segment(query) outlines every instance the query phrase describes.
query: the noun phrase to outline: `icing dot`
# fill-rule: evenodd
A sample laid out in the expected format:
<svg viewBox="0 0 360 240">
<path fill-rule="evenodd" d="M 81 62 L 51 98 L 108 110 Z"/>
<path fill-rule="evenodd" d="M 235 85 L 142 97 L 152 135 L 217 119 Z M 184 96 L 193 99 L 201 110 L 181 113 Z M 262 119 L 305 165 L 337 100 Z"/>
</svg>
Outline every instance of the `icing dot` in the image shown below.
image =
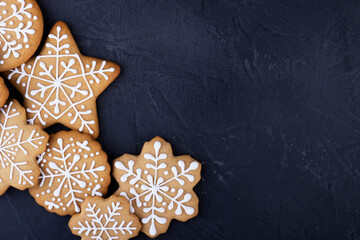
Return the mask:
<svg viewBox="0 0 360 240">
<path fill-rule="evenodd" d="M 73 152 L 76 152 L 76 149 L 73 149 Z"/>
<path fill-rule="evenodd" d="M 59 182 L 62 180 L 59 178 L 56 180 Z"/>
<path fill-rule="evenodd" d="M 26 83 L 22 83 L 22 86 L 25 87 L 26 85 Z"/>
<path fill-rule="evenodd" d="M 4 60 L 0 60 L 0 64 L 4 64 Z"/>
<path fill-rule="evenodd" d="M 95 179 L 95 183 L 99 182 L 98 181 L 98 179 Z"/>
<path fill-rule="evenodd" d="M 72 113 L 70 112 L 67 114 L 70 118 L 72 115 Z"/>
<path fill-rule="evenodd" d="M 90 156 L 93 157 L 94 157 L 94 153 L 91 153 Z"/>
<path fill-rule="evenodd" d="M 41 164 L 41 167 L 44 167 L 44 164 Z"/>
<path fill-rule="evenodd" d="M 46 194 L 44 193 L 46 192 L 41 192 L 42 195 Z"/>
<path fill-rule="evenodd" d="M 53 203 L 55 201 L 57 200 L 54 198 L 52 198 Z"/>
<path fill-rule="evenodd" d="M 61 201 L 60 206 L 63 206 L 63 203 Z"/>
<path fill-rule="evenodd" d="M 64 188 L 68 188 L 68 185 L 66 184 L 65 183 Z"/>
<path fill-rule="evenodd" d="M 44 114 L 44 117 L 47 118 L 48 118 L 48 114 Z"/>
<path fill-rule="evenodd" d="M 64 206 L 63 210 L 65 211 L 66 209 Z"/>
<path fill-rule="evenodd" d="M 96 152 L 97 157 L 99 154 L 99 152 Z"/>
<path fill-rule="evenodd" d="M 91 188 L 88 188 L 87 191 L 91 191 Z"/>
<path fill-rule="evenodd" d="M 30 47 L 28 43 L 27 45 L 26 43 L 25 48 L 29 48 Z"/>
<path fill-rule="evenodd" d="M 33 67 L 30 65 L 28 65 L 28 68 L 31 69 Z"/>
<path fill-rule="evenodd" d="M 163 202 L 162 205 L 165 206 L 166 206 L 166 202 Z"/>
<path fill-rule="evenodd" d="M 34 177 L 32 176 L 30 176 L 31 181 Z"/>
<path fill-rule="evenodd" d="M 5 10 L 2 11 L 3 14 L 7 14 L 7 11 Z"/>
<path fill-rule="evenodd" d="M 9 24 L 12 25 L 15 23 L 12 21 L 10 21 Z"/>
<path fill-rule="evenodd" d="M 78 152 L 81 153 L 82 151 L 82 149 L 79 149 Z"/>
<path fill-rule="evenodd" d="M 10 39 L 11 37 L 11 35 L 7 35 L 7 38 Z"/>
<path fill-rule="evenodd" d="M 33 19 L 36 20 L 39 18 L 36 16 L 34 16 Z"/>
<path fill-rule="evenodd" d="M 92 84 L 95 82 L 92 80 L 89 81 L 91 85 Z"/>
<path fill-rule="evenodd" d="M 52 191 L 49 189 L 48 188 L 47 193 L 50 193 Z"/>
<path fill-rule="evenodd" d="M 81 176 L 79 175 L 77 175 L 77 177 L 79 180 Z"/>
<path fill-rule="evenodd" d="M 36 193 L 36 197 L 39 197 L 41 195 L 37 194 Z"/>
<path fill-rule="evenodd" d="M 26 181 L 23 181 L 24 186 L 26 183 Z"/>
<path fill-rule="evenodd" d="M 164 174 L 167 175 L 170 173 L 168 171 L 164 171 Z"/>
<path fill-rule="evenodd" d="M 171 192 L 175 192 L 176 191 L 175 188 L 171 188 Z"/>
<path fill-rule="evenodd" d="M 139 184 L 136 184 L 135 187 L 138 188 L 139 188 Z"/>
<path fill-rule="evenodd" d="M 73 182 L 73 186 L 76 186 L 76 182 Z"/>
<path fill-rule="evenodd" d="M 88 64 L 86 64 L 86 68 L 90 68 L 90 65 Z"/>
<path fill-rule="evenodd" d="M 52 51 L 48 51 L 48 54 L 52 54 Z"/>
<path fill-rule="evenodd" d="M 90 181 L 89 186 L 93 186 L 93 182 L 92 184 Z"/>
<path fill-rule="evenodd" d="M 102 178 L 99 180 L 102 182 L 105 180 Z"/>
<path fill-rule="evenodd" d="M 76 167 L 75 166 L 75 170 L 78 170 L 80 168 Z"/>
<path fill-rule="evenodd" d="M 144 173 L 147 174 L 148 174 L 148 170 L 145 170 Z"/>
<path fill-rule="evenodd" d="M 85 154 L 84 157 L 85 159 L 88 158 L 88 154 Z"/>
<path fill-rule="evenodd" d="M 70 145 L 73 147 L 76 145 L 73 143 Z"/>
<path fill-rule="evenodd" d="M 85 197 L 89 196 L 87 195 L 89 194 L 84 194 Z"/>
<path fill-rule="evenodd" d="M 57 201 L 60 202 L 61 200 L 61 198 L 58 198 Z"/>
<path fill-rule="evenodd" d="M 70 138 L 70 141 L 74 141 L 74 139 L 72 138 Z"/>
<path fill-rule="evenodd" d="M 147 203 L 146 202 L 142 205 L 147 206 Z"/>
<path fill-rule="evenodd" d="M 68 54 L 71 52 L 68 50 L 66 50 L 65 53 Z"/>
</svg>

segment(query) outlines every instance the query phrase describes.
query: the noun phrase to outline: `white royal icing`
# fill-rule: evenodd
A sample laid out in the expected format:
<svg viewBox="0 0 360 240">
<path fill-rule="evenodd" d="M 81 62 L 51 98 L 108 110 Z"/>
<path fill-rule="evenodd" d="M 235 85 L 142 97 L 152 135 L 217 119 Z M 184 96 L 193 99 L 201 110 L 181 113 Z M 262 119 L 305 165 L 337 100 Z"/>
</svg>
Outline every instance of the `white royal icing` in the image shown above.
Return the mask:
<svg viewBox="0 0 360 240">
<path fill-rule="evenodd" d="M 31 14 L 29 10 L 33 8 L 33 4 L 27 4 L 25 0 L 18 0 L 18 4 L 11 4 L 12 13 L 6 10 L 8 3 L 5 1 L 0 1 L 0 46 L 2 46 L 2 51 L 6 53 L 1 57 L 5 60 L 12 56 L 18 58 L 20 55 L 18 51 L 24 48 L 29 48 L 28 42 L 29 40 L 29 35 L 35 34 L 35 29 L 32 28 L 33 24 L 33 21 L 38 19 L 38 17 Z M 4 64 L 4 60 L 0 60 L 0 65 Z M 14 21 L 19 23 L 15 26 Z M 15 36 L 10 35 L 15 33 Z"/>
<path fill-rule="evenodd" d="M 193 182 L 195 177 L 188 172 L 198 169 L 200 163 L 193 161 L 187 169 L 183 160 L 179 160 L 177 163 L 181 170 L 179 173 L 176 166 L 171 167 L 172 176 L 167 180 L 158 176 L 160 172 L 165 172 L 164 169 L 168 167 L 167 163 L 163 162 L 159 164 L 160 160 L 166 160 L 168 156 L 164 153 L 159 154 L 161 147 L 161 142 L 157 141 L 154 144 L 155 156 L 148 153 L 144 154 L 144 158 L 153 162 L 145 164 L 148 170 L 143 171 L 141 168 L 134 169 L 135 162 L 132 160 L 128 161 L 128 168 L 120 161 L 115 162 L 115 167 L 126 172 L 120 179 L 121 182 L 129 182 L 132 187 L 129 190 L 132 196 L 128 196 L 124 191 L 120 195 L 125 196 L 131 202 L 131 212 L 135 212 L 133 205 L 134 204 L 143 211 L 142 216 L 146 216 L 141 219 L 142 223 L 146 224 L 150 222 L 150 235 L 154 236 L 157 234 L 157 230 L 155 222 L 159 224 L 165 224 L 167 219 L 158 215 L 158 213 L 164 213 L 166 209 L 173 210 L 176 206 L 175 215 L 181 215 L 185 211 L 186 214 L 191 215 L 194 213 L 194 208 L 184 204 L 191 200 L 191 193 L 185 193 L 183 188 L 176 189 L 171 187 L 172 186 L 172 182 L 177 181 L 180 185 L 184 185 L 186 181 Z M 175 197 L 170 196 L 169 192 L 176 193 Z M 162 207 L 155 207 L 156 203 L 160 203 Z M 165 200 L 166 199 L 170 203 L 168 204 Z M 149 172 L 153 172 L 153 174 L 149 174 Z M 169 171 L 166 175 L 170 175 Z"/>
<path fill-rule="evenodd" d="M 80 155 L 85 151 L 91 151 L 91 149 L 88 145 L 88 141 L 71 143 L 65 145 L 63 138 L 57 138 L 57 147 L 48 148 L 48 151 L 38 157 L 38 163 L 40 166 L 39 188 L 35 197 L 40 197 L 41 195 L 50 194 L 51 201 L 48 198 L 45 204 L 49 210 L 62 208 L 62 210 L 65 210 L 72 205 L 74 206 L 76 212 L 80 212 L 79 204 L 89 195 L 92 196 L 102 196 L 101 192 L 99 192 L 101 185 L 97 183 L 103 179 L 99 177 L 99 173 L 105 171 L 105 166 L 101 165 L 99 167 L 99 162 L 94 159 L 88 164 L 84 162 L 84 158 Z M 52 187 L 56 182 L 57 186 L 53 191 Z M 71 152 L 70 150 L 75 145 L 81 147 L 74 147 Z M 71 138 L 70 141 L 72 142 L 75 140 Z M 45 167 L 46 162 L 49 164 Z M 98 167 L 94 167 L 97 163 Z"/>
<path fill-rule="evenodd" d="M 117 239 L 119 234 L 125 235 L 127 233 L 132 234 L 136 227 L 131 225 L 134 223 L 131 221 L 127 223 L 123 219 L 120 223 L 114 218 L 121 215 L 120 210 L 123 208 L 120 206 L 120 202 L 112 202 L 111 206 L 107 207 L 107 213 L 103 214 L 100 213 L 101 209 L 96 207 L 96 203 L 88 203 L 86 210 L 87 216 L 91 221 L 86 220 L 83 224 L 80 220 L 78 223 L 78 226 L 74 227 L 73 229 L 78 231 L 79 234 L 85 233 L 86 236 L 91 236 L 91 239 L 95 239 L 99 240 L 106 239 L 110 240 Z M 106 238 L 101 237 L 105 236 Z"/>
<path fill-rule="evenodd" d="M 80 120 L 81 125 L 78 130 L 81 132 L 86 128 L 91 135 L 95 132 L 91 126 L 95 124 L 95 120 L 87 120 L 87 116 L 91 114 L 92 110 L 87 108 L 86 100 L 87 101 L 95 96 L 91 85 L 100 83 L 100 76 L 106 80 L 110 79 L 106 73 L 114 72 L 115 68 L 105 68 L 107 61 L 102 61 L 100 68 L 94 60 L 91 65 L 85 67 L 82 60 L 78 54 L 69 53 L 70 45 L 63 40 L 68 39 L 68 35 L 62 33 L 62 29 L 59 25 L 56 29 L 57 35 L 50 34 L 48 38 L 56 40 L 56 44 L 46 43 L 46 48 L 49 49 L 48 55 L 39 55 L 32 66 L 25 63 L 18 68 L 13 69 L 7 79 L 11 79 L 14 74 L 20 74 L 17 79 L 16 84 L 26 87 L 25 98 L 30 101 L 30 107 L 26 109 L 32 116 L 28 121 L 33 124 L 37 118 L 42 125 L 46 125 L 49 117 L 58 120 L 64 116 L 70 118 L 71 126 Z M 31 72 L 27 73 L 25 68 L 30 68 Z M 34 71 L 39 67 L 41 71 Z"/>
<path fill-rule="evenodd" d="M 24 134 L 24 132 L 29 130 L 23 129 L 18 130 L 20 131 L 12 131 L 15 129 L 19 129 L 18 125 L 13 123 L 18 121 L 15 119 L 21 115 L 15 107 L 12 101 L 9 104 L 0 109 L 0 113 L 4 120 L 0 122 L 0 169 L 10 168 L 10 173 L 9 177 L 11 181 L 14 178 L 19 178 L 18 180 L 19 184 L 23 184 L 24 185 L 29 184 L 34 185 L 34 176 L 32 176 L 33 170 L 29 169 L 24 169 L 28 163 L 25 159 L 17 159 L 18 152 L 28 156 L 28 151 L 32 148 L 37 150 L 42 143 L 41 141 L 46 137 L 41 135 L 35 129 L 31 130 L 30 134 Z M 24 135 L 29 135 L 25 138 Z"/>
</svg>

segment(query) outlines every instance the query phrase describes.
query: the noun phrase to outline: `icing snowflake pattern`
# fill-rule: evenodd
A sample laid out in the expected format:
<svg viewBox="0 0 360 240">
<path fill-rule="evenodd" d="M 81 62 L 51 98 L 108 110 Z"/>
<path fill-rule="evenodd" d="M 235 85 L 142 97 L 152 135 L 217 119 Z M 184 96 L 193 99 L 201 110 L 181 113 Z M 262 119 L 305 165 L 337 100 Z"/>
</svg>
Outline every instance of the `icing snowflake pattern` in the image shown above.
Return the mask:
<svg viewBox="0 0 360 240">
<path fill-rule="evenodd" d="M 32 0 L 10 0 L 2 1 L 0 0 L 0 42 L 1 56 L 0 65 L 9 64 L 9 60 L 14 59 L 19 59 L 24 52 L 27 51 L 26 56 L 23 62 L 27 60 L 37 48 L 40 41 L 36 39 L 38 37 L 42 34 L 42 30 L 37 33 L 35 29 L 42 28 L 42 20 L 38 20 L 40 16 L 36 15 L 37 11 L 33 8 L 38 4 Z M 0 67 L 2 71 L 9 69 L 10 68 L 4 69 Z M 34 43 L 33 41 L 31 44 L 29 43 L 35 39 Z"/>
<path fill-rule="evenodd" d="M 58 23 L 54 28 L 49 35 L 44 48 L 40 55 L 19 67 L 9 71 L 7 76 L 18 89 L 24 93 L 26 109 L 28 113 L 28 119 L 29 123 L 38 123 L 46 127 L 55 123 L 61 123 L 75 130 L 93 135 L 93 137 L 97 137 L 98 131 L 95 100 L 97 96 L 115 79 L 118 74 L 115 64 L 105 61 L 82 56 L 74 45 L 74 41 L 66 25 L 64 26 Z"/>
<path fill-rule="evenodd" d="M 28 125 L 26 124 L 25 111 L 17 101 L 13 100 L 0 109 L 0 174 L 2 181 L 1 180 L 0 194 L 2 194 L 10 185 L 22 190 L 35 185 L 38 179 L 39 173 L 39 169 L 35 161 L 36 155 L 44 151 L 48 138 L 47 134 L 37 127 Z"/>
<path fill-rule="evenodd" d="M 107 162 L 107 158 L 99 156 L 106 153 L 100 153 L 98 148 L 94 153 L 92 144 L 90 144 L 91 139 L 84 139 L 81 141 L 76 140 L 72 137 L 65 138 L 63 137 L 56 137 L 56 143 L 52 142 L 45 153 L 41 154 L 38 158 L 38 163 L 40 167 L 39 185 L 29 191 L 35 198 L 40 205 L 44 205 L 50 211 L 63 215 L 76 212 L 80 212 L 80 205 L 87 196 L 101 196 L 107 188 L 109 180 L 110 168 Z M 71 133 L 75 133 L 73 130 Z"/>
<path fill-rule="evenodd" d="M 123 204 L 128 200 L 118 196 L 114 196 L 107 200 L 97 199 L 99 203 L 97 205 L 96 198 L 91 197 L 87 199 L 82 208 L 86 207 L 85 212 L 82 211 L 82 217 L 75 219 L 76 215 L 73 217 L 74 227 L 71 227 L 72 223 L 70 222 L 70 227 L 75 234 L 84 237 L 81 239 L 90 239 L 101 240 L 105 239 L 109 240 L 118 239 L 128 239 L 137 235 L 140 230 L 141 225 L 136 216 L 129 212 L 129 204 Z M 106 202 L 106 206 L 102 206 L 102 202 Z"/>
<path fill-rule="evenodd" d="M 119 182 L 120 187 L 118 193 L 128 199 L 131 204 L 131 212 L 135 212 L 140 218 L 144 226 L 142 230 L 151 237 L 154 237 L 161 233 L 158 228 L 167 229 L 172 218 L 168 219 L 169 214 L 173 218 L 184 221 L 192 217 L 197 214 L 197 208 L 198 200 L 192 189 L 199 180 L 201 165 L 189 156 L 173 157 L 171 148 L 165 147 L 165 152 L 161 152 L 162 146 L 167 143 L 162 139 L 158 137 L 145 145 L 141 154 L 135 161 L 132 155 L 125 155 L 114 163 L 115 168 L 114 175 Z M 153 153 L 143 152 L 148 144 L 153 144 Z"/>
</svg>

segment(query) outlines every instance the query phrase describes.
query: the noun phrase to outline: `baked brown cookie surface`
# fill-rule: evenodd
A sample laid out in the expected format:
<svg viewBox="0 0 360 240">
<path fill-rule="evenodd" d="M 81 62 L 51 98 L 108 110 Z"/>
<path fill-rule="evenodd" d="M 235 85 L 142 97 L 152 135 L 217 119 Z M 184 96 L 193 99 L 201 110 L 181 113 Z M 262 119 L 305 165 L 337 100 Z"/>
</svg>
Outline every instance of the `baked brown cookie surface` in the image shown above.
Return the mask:
<svg viewBox="0 0 360 240">
<path fill-rule="evenodd" d="M 54 212 L 60 215 L 71 215 L 80 212 L 80 207 L 85 198 L 89 196 L 103 196 L 106 192 L 111 179 L 110 174 L 110 166 L 107 161 L 107 155 L 102 149 L 99 143 L 91 138 L 89 135 L 80 133 L 76 131 L 62 131 L 55 134 L 50 135 L 49 145 L 45 152 L 39 156 L 38 161 L 40 168 L 40 175 L 38 184 L 29 190 L 31 195 L 33 196 L 38 204 L 46 208 L 49 212 Z"/>
<path fill-rule="evenodd" d="M 74 39 L 67 25 L 63 22 L 57 22 L 52 29 L 39 56 L 33 58 L 19 67 L 4 73 L 10 81 L 24 96 L 24 105 L 27 111 L 27 116 L 30 123 L 40 124 L 45 128 L 56 123 L 60 123 L 71 129 L 92 135 L 93 138 L 97 138 L 99 134 L 99 129 L 96 104 L 96 99 L 116 78 L 120 72 L 120 68 L 117 64 L 107 61 L 81 55 Z"/>
<path fill-rule="evenodd" d="M 131 238 L 137 236 L 142 226 L 136 215 L 130 213 L 130 203 L 126 198 L 119 196 L 114 196 L 114 195 L 107 199 L 104 199 L 100 197 L 87 197 L 81 207 L 81 213 L 73 215 L 69 222 L 69 226 L 73 234 L 80 236 L 82 240 L 89 240 L 93 239 L 102 240 L 117 239 L 122 240 L 126 240 Z"/>
<path fill-rule="evenodd" d="M 35 53 L 41 41 L 43 33 L 43 19 L 41 11 L 36 1 L 34 0 L 0 0 L 0 71 L 5 71 L 19 66 L 28 60 Z"/>
<path fill-rule="evenodd" d="M 181 156 L 174 156 L 172 150 L 171 145 L 160 137 L 156 137 L 149 142 L 146 142 L 139 156 L 126 154 L 114 160 L 113 175 L 120 185 L 117 194 L 127 197 L 131 204 L 131 212 L 133 212 L 140 218 L 143 225 L 142 231 L 150 237 L 155 237 L 162 233 L 166 232 L 172 219 L 176 219 L 182 221 L 186 221 L 194 217 L 198 214 L 198 199 L 192 188 L 201 180 L 201 164 L 197 161 L 187 155 Z"/>
<path fill-rule="evenodd" d="M 0 107 L 2 107 L 5 103 L 7 100 L 9 96 L 9 91 L 4 82 L 2 77 L 0 77 Z"/>
<path fill-rule="evenodd" d="M 36 156 L 45 151 L 47 142 L 49 137 L 47 133 L 42 130 L 40 126 L 31 125 L 27 124 L 25 109 L 15 100 L 9 100 L 0 110 L 0 196 L 11 186 L 21 190 L 35 186 L 38 181 L 40 170 L 36 162 Z"/>
</svg>

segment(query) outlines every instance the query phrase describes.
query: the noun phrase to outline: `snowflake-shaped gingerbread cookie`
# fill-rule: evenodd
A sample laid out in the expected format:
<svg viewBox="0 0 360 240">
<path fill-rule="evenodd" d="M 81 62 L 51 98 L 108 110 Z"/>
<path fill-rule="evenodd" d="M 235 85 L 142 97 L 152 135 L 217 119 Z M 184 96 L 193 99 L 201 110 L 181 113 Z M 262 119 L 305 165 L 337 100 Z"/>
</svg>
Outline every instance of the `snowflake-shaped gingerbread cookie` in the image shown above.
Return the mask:
<svg viewBox="0 0 360 240">
<path fill-rule="evenodd" d="M 110 174 L 110 166 L 107 161 L 107 155 L 102 149 L 99 143 L 94 140 L 88 135 L 73 131 L 62 131 L 50 136 L 49 144 L 47 150 L 38 157 L 38 163 L 40 167 L 40 175 L 38 185 L 30 189 L 30 193 L 35 199 L 38 204 L 44 207 L 50 212 L 54 212 L 60 215 L 72 215 L 77 212 L 80 212 L 80 207 L 85 198 L 89 196 L 101 196 L 105 194 L 111 179 Z"/>
<path fill-rule="evenodd" d="M 130 201 L 132 211 L 140 218 L 143 225 L 142 231 L 150 237 L 155 237 L 162 233 L 166 232 L 171 220 L 176 219 L 181 221 L 185 221 L 196 216 L 198 212 L 198 199 L 192 188 L 200 181 L 201 164 L 189 156 L 173 156 L 171 145 L 159 137 L 156 137 L 149 142 L 146 142 L 140 155 L 136 156 L 125 154 L 114 161 L 113 175 L 118 182 L 120 186 L 117 194 L 124 196 Z"/>
<path fill-rule="evenodd" d="M 129 211 L 130 207 L 129 201 L 125 198 L 120 196 L 114 196 L 114 195 L 107 199 L 104 199 L 100 197 L 87 197 L 81 207 L 81 213 L 73 215 L 69 222 L 69 226 L 73 234 L 80 236 L 82 240 L 89 240 L 93 239 L 98 240 L 112 240 L 117 239 L 122 240 L 126 240 L 131 238 L 137 236 L 142 226 L 137 217 Z"/>
<path fill-rule="evenodd" d="M 11 186 L 21 190 L 31 187 L 36 185 L 39 177 L 40 171 L 36 161 L 36 156 L 45 151 L 49 136 L 42 130 L 40 126 L 28 125 L 26 122 L 26 116 L 25 109 L 15 100 L 11 100 L 6 103 L 4 107 L 0 109 L 0 196 Z"/>
<path fill-rule="evenodd" d="M 2 107 L 5 103 L 7 100 L 9 96 L 9 92 L 8 89 L 4 83 L 3 79 L 4 78 L 0 77 L 0 107 Z"/>
<path fill-rule="evenodd" d="M 93 135 L 92 137 L 97 138 L 99 134 L 99 130 L 96 105 L 96 99 L 116 78 L 120 72 L 120 67 L 114 63 L 81 55 L 68 27 L 64 22 L 57 22 L 51 31 L 39 56 L 32 58 L 18 68 L 6 72 L 6 76 L 10 81 L 24 96 L 24 104 L 26 108 L 29 122 L 40 124 L 45 128 L 56 123 L 60 123 L 72 129 Z"/>
<path fill-rule="evenodd" d="M 43 19 L 41 11 L 36 1 L 34 0 L 0 0 L 0 71 L 5 71 L 18 66 L 27 61 L 34 53 L 40 44 L 43 32 Z"/>
</svg>

